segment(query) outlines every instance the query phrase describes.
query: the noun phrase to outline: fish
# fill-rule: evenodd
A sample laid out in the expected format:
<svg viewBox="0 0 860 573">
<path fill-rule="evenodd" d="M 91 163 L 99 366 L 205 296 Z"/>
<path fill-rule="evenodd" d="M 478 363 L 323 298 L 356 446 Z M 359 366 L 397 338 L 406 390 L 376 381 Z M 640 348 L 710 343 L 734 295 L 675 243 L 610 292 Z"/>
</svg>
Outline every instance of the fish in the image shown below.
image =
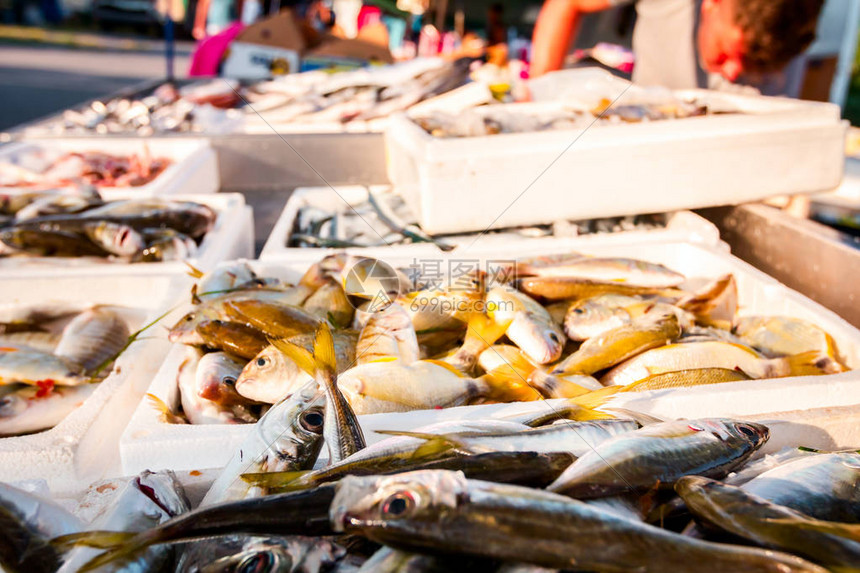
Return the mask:
<svg viewBox="0 0 860 573">
<path fill-rule="evenodd" d="M 158 228 L 154 229 L 147 228 L 141 230 L 141 234 L 146 244 L 143 249 L 137 252 L 133 258 L 133 261 L 152 262 L 180 261 L 195 257 L 198 251 L 198 246 L 194 239 L 173 229 Z"/>
<path fill-rule="evenodd" d="M 744 343 L 757 350 L 769 358 L 794 355 L 812 351 L 839 360 L 839 353 L 832 337 L 825 331 L 816 325 L 808 321 L 792 317 L 780 316 L 765 317 L 761 316 L 744 316 L 737 319 L 733 333 Z"/>
<path fill-rule="evenodd" d="M 273 404 L 288 396 L 312 377 L 300 369 L 296 363 L 289 359 L 274 345 L 269 345 L 249 362 L 244 367 L 236 382 L 236 390 L 242 396 L 250 400 Z M 355 365 L 356 359 L 358 336 L 352 331 L 334 331 L 333 335 L 336 363 L 336 373 L 340 374 Z M 297 335 L 288 341 L 297 344 L 309 350 L 313 349 L 313 334 Z"/>
<path fill-rule="evenodd" d="M 426 552 L 438 551 L 566 569 L 572 565 L 581 570 L 698 573 L 731 571 L 741 573 L 764 572 L 808 572 L 825 573 L 823 569 L 800 558 L 772 551 L 714 543 L 690 538 L 592 507 L 587 504 L 546 491 L 467 479 L 459 472 L 437 470 L 413 472 L 388 476 L 347 477 L 339 483 L 331 508 L 330 519 L 333 529 L 348 534 L 358 534 L 377 542 L 400 550 Z"/>
<path fill-rule="evenodd" d="M 50 382 L 35 386 L 27 385 L 19 385 L 7 386 L 12 391 L 0 395 L 0 436 L 25 434 L 53 428 L 84 403 L 97 390 L 98 384 L 84 384 L 77 386 L 57 386 Z"/>
<path fill-rule="evenodd" d="M 272 573 L 313 573 L 332 570 L 346 555 L 346 550 L 341 546 L 324 539 L 295 536 L 288 537 L 236 537 L 237 543 L 225 545 L 225 539 L 219 539 L 206 546 L 213 548 L 192 561 L 186 561 L 183 557 L 183 563 L 176 569 L 181 572 L 210 573 L 264 571 Z"/>
<path fill-rule="evenodd" d="M 721 368 L 703 368 L 668 372 L 649 376 L 622 389 L 623 392 L 638 392 L 676 388 L 684 388 L 702 385 L 752 380 L 749 376 L 738 370 Z"/>
<path fill-rule="evenodd" d="M 239 286 L 252 283 L 257 280 L 257 276 L 246 260 L 240 260 L 223 264 L 208 273 L 200 275 L 196 287 L 195 295 L 201 300 L 211 299 Z"/>
<path fill-rule="evenodd" d="M 583 343 L 580 348 L 554 367 L 547 373 L 541 370 L 534 371 L 528 382 L 546 396 L 559 397 L 566 383 L 572 383 L 579 387 L 593 387 L 591 375 L 611 367 L 650 349 L 665 345 L 680 335 L 681 330 L 676 314 L 647 316 L 606 332 Z"/>
<path fill-rule="evenodd" d="M 420 351 L 416 334 L 409 314 L 397 303 L 393 303 L 383 310 L 371 314 L 361 331 L 356 348 L 356 363 L 360 365 L 381 359 L 396 358 L 406 365 L 412 363 L 420 359 Z"/>
<path fill-rule="evenodd" d="M 318 319 L 300 308 L 274 301 L 261 300 L 255 297 L 250 299 L 239 299 L 226 301 L 224 310 L 229 319 L 253 327 L 270 339 L 281 338 L 290 338 L 297 335 L 313 333 L 320 323 Z"/>
<path fill-rule="evenodd" d="M 828 567 L 853 569 L 860 563 L 860 542 L 808 527 L 815 520 L 801 513 L 750 494 L 742 489 L 702 477 L 688 476 L 678 481 L 674 487 L 696 519 L 759 546 L 792 553 Z"/>
<path fill-rule="evenodd" d="M 34 256 L 43 257 L 105 257 L 107 252 L 87 238 L 71 232 L 24 228 L 16 226 L 0 230 L 0 241 L 11 249 Z"/>
<path fill-rule="evenodd" d="M 197 369 L 203 354 L 199 349 L 187 347 L 184 357 L 178 369 L 177 382 L 182 409 L 185 416 L 191 424 L 227 424 L 250 423 L 255 422 L 257 418 L 245 405 L 226 407 L 200 397 L 197 388 Z"/>
<path fill-rule="evenodd" d="M 211 401 L 222 406 L 248 405 L 249 400 L 238 393 L 236 389 L 237 379 L 246 363 L 226 353 L 220 352 L 206 353 L 199 361 L 195 375 L 197 394 L 200 398 Z"/>
<path fill-rule="evenodd" d="M 605 385 L 628 385 L 653 375 L 684 370 L 711 368 L 718 368 L 739 371 L 748 376 L 757 379 L 807 375 L 817 375 L 841 372 L 843 368 L 830 358 L 810 352 L 790 357 L 767 359 L 749 347 L 721 341 L 708 341 L 670 344 L 644 352 L 618 365 L 603 376 L 600 381 Z"/>
<path fill-rule="evenodd" d="M 36 195 L 34 199 L 25 206 L 16 211 L 14 219 L 17 222 L 24 221 L 45 215 L 75 213 L 80 212 L 94 206 L 100 205 L 104 202 L 97 196 L 93 197 L 78 195 L 69 195 L 61 193 L 44 193 Z"/>
<path fill-rule="evenodd" d="M 820 453 L 791 460 L 759 475 L 741 486 L 744 491 L 776 504 L 788 507 L 816 519 L 860 524 L 860 453 L 854 452 L 835 453 Z"/>
<path fill-rule="evenodd" d="M 332 535 L 333 531 L 329 523 L 328 511 L 335 494 L 334 486 L 321 486 L 312 490 L 247 499 L 202 507 L 183 513 L 143 532 L 113 531 L 90 531 L 59 536 L 51 541 L 53 546 L 62 548 L 78 545 L 96 547 L 105 551 L 80 567 L 80 573 L 85 573 L 114 562 L 132 559 L 154 545 L 165 545 L 215 537 L 242 535 L 287 536 L 293 535 L 314 536 Z"/>
<path fill-rule="evenodd" d="M 728 274 L 707 285 L 701 290 L 685 297 L 677 302 L 677 306 L 695 315 L 698 323 L 705 326 L 712 326 L 731 331 L 737 313 L 738 303 L 738 292 L 736 280 L 732 274 Z"/>
<path fill-rule="evenodd" d="M 769 429 L 761 424 L 727 419 L 701 419 L 668 422 L 652 425 L 608 439 L 576 460 L 547 490 L 581 499 L 608 496 L 629 492 L 644 493 L 655 487 L 671 487 L 681 476 L 693 474 L 714 478 L 721 478 L 740 466 L 769 439 Z"/>
<path fill-rule="evenodd" d="M 0 348 L 14 348 L 20 350 L 34 350 L 46 353 L 53 353 L 55 350 L 60 339 L 60 335 L 51 332 L 37 331 L 23 331 L 21 332 L 11 332 L 4 334 L 0 334 Z M 0 325 L 0 331 L 4 328 Z"/>
<path fill-rule="evenodd" d="M 84 526 L 80 519 L 52 501 L 4 483 L 0 483 L 0 564 L 0 568 L 9 573 L 54 573 L 62 563 L 62 554 L 48 543 L 53 538 L 79 532 Z"/>
<path fill-rule="evenodd" d="M 276 404 L 263 415 L 216 479 L 201 502 L 201 507 L 223 502 L 244 499 L 261 494 L 260 490 L 254 488 L 239 478 L 242 473 L 264 473 L 284 471 L 295 471 L 311 469 L 316 461 L 323 444 L 324 410 L 324 396 L 315 380 L 311 380 L 289 397 Z"/>
<path fill-rule="evenodd" d="M 198 325 L 197 330 L 203 340 L 205 347 L 222 350 L 238 357 L 250 360 L 268 346 L 268 342 L 263 334 L 256 329 L 237 322 L 230 322 L 216 319 L 202 322 Z"/>
<path fill-rule="evenodd" d="M 639 296 L 630 296 L 614 294 L 606 294 L 574 302 L 569 307 L 564 319 L 564 331 L 571 340 L 582 341 L 598 336 L 612 329 L 628 324 L 645 315 L 666 314 L 676 314 L 684 330 L 693 325 L 693 319 L 684 311 L 669 304 Z"/>
<path fill-rule="evenodd" d="M 561 355 L 565 342 L 564 333 L 555 323 L 545 308 L 527 296 L 510 288 L 498 286 L 491 289 L 487 294 L 487 314 L 498 323 L 507 324 L 506 336 L 526 353 L 531 359 L 539 364 L 545 364 L 556 361 Z"/>
<path fill-rule="evenodd" d="M 315 333 L 312 352 L 302 347 L 283 340 L 277 340 L 272 343 L 299 366 L 305 372 L 312 375 L 325 393 L 326 397 L 324 435 L 329 453 L 329 463 L 336 463 L 364 448 L 366 444 L 362 429 L 350 404 L 338 386 L 335 352 L 331 330 L 327 322 L 321 322 Z"/>
<path fill-rule="evenodd" d="M 591 281 L 617 283 L 642 287 L 664 289 L 678 286 L 686 280 L 684 276 L 662 265 L 634 259 L 624 258 L 590 257 L 574 254 L 570 256 L 558 256 L 554 259 L 545 259 L 539 264 L 518 261 L 515 266 L 517 277 L 535 276 L 542 277 L 565 278 Z"/>
<path fill-rule="evenodd" d="M 196 331 L 199 324 L 207 320 L 236 320 L 250 325 L 249 318 L 242 314 L 244 310 L 259 318 L 261 325 L 284 317 L 282 313 L 277 316 L 266 316 L 264 311 L 269 309 L 263 304 L 267 302 L 280 303 L 296 312 L 297 320 L 304 319 L 310 324 L 302 329 L 296 329 L 296 334 L 307 331 L 312 332 L 317 321 L 293 307 L 292 302 L 304 295 L 297 296 L 295 291 L 291 289 L 269 288 L 255 288 L 222 294 L 201 301 L 197 304 L 169 329 L 168 339 L 172 342 L 194 345 L 203 345 L 203 340 Z M 227 305 L 246 301 L 257 301 L 261 304 L 252 304 L 236 307 Z"/>
<path fill-rule="evenodd" d="M 328 320 L 336 328 L 345 328 L 351 324 L 355 309 L 347 297 L 342 286 L 333 280 L 329 280 L 315 291 L 304 303 L 302 307 L 307 313 L 321 320 Z"/>
<path fill-rule="evenodd" d="M 439 248 L 442 252 L 449 252 L 455 249 L 455 246 L 444 241 L 435 238 L 425 232 L 417 225 L 407 224 L 399 218 L 395 212 L 384 202 L 378 199 L 369 187 L 367 189 L 368 201 L 376 213 L 379 220 L 393 232 L 400 234 L 416 243 L 428 242 L 433 244 Z"/>
<path fill-rule="evenodd" d="M 158 472 L 145 471 L 128 481 L 124 489 L 117 494 L 110 507 L 90 525 L 97 530 L 144 531 L 190 510 L 190 504 L 182 486 L 171 471 L 165 470 Z M 156 546 L 149 549 L 132 560 L 123 564 L 122 571 L 143 572 L 158 570 L 172 562 L 173 553 L 170 546 Z M 73 573 L 78 571 L 81 566 L 100 554 L 99 549 L 87 547 L 75 547 L 68 553 L 58 573 Z"/>
<path fill-rule="evenodd" d="M 147 247 L 142 235 L 127 225 L 103 221 L 86 223 L 83 228 L 87 237 L 105 251 L 116 256 L 130 258 Z"/>
<path fill-rule="evenodd" d="M 338 378 L 338 386 L 357 415 L 452 407 L 466 404 L 472 399 L 490 394 L 492 384 L 486 377 L 470 378 L 451 365 L 444 362 L 432 360 L 421 360 L 407 365 L 397 360 L 376 362 L 359 365 L 344 372 Z"/>
<path fill-rule="evenodd" d="M 78 314 L 64 329 L 54 354 L 71 362 L 82 366 L 86 372 L 93 372 L 100 366 L 114 358 L 126 347 L 130 334 L 126 320 L 116 311 L 103 307 L 95 307 Z"/>
<path fill-rule="evenodd" d="M 67 386 L 76 386 L 89 381 L 81 366 L 67 359 L 53 354 L 30 350 L 18 350 L 10 349 L 0 349 L 0 385 L 20 383 L 32 385 L 48 384 Z"/>
<path fill-rule="evenodd" d="M 618 294 L 631 296 L 644 294 L 665 296 L 674 299 L 678 298 L 682 291 L 639 286 L 622 283 L 604 282 L 563 277 L 526 277 L 516 279 L 515 284 L 518 289 L 533 298 L 546 300 L 552 302 L 567 300 L 589 298 L 605 294 Z"/>
<path fill-rule="evenodd" d="M 400 551 L 383 546 L 366 561 L 362 565 L 357 573 L 447 573 L 459 571 L 468 571 L 466 563 L 462 563 L 462 558 L 455 558 Z"/>
</svg>

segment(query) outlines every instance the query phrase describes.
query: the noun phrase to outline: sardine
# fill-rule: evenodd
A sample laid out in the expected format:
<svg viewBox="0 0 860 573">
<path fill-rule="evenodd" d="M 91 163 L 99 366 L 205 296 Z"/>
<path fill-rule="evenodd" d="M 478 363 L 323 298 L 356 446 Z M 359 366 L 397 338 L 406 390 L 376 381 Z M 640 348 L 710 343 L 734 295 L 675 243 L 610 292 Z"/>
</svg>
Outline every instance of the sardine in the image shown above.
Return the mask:
<svg viewBox="0 0 860 573">
<path fill-rule="evenodd" d="M 584 257 L 579 254 L 567 257 L 562 256 L 554 260 L 545 260 L 540 264 L 516 262 L 516 273 L 518 277 L 530 276 L 564 278 L 610 283 L 617 282 L 621 284 L 662 289 L 676 287 L 686 280 L 684 276 L 662 265 L 634 259 L 618 258 Z"/>
<path fill-rule="evenodd" d="M 47 353 L 30 350 L 17 350 L 11 349 L 0 349 L 0 385 L 20 383 L 33 385 L 46 384 L 69 386 L 74 386 L 82 384 L 88 381 L 80 365 L 62 357 Z"/>
<path fill-rule="evenodd" d="M 552 363 L 560 357 L 565 341 L 564 333 L 555 323 L 545 308 L 527 296 L 507 287 L 495 287 L 487 293 L 487 312 L 496 322 L 507 324 L 506 336 L 523 350 L 531 359 L 540 364 Z"/>
<path fill-rule="evenodd" d="M 517 288 L 532 297 L 552 301 L 589 298 L 605 294 L 618 294 L 631 296 L 646 294 L 653 294 L 677 299 L 683 292 L 670 289 L 661 289 L 653 287 L 645 287 L 621 283 L 605 282 L 559 277 L 526 277 L 515 280 Z"/>
<path fill-rule="evenodd" d="M 834 341 L 830 335 L 818 326 L 808 321 L 791 317 L 777 316 L 770 317 L 754 316 L 746 316 L 737 319 L 734 332 L 744 343 L 754 348 L 770 358 L 800 354 L 804 352 L 813 351 L 835 359 L 840 357 Z"/>
<path fill-rule="evenodd" d="M 653 425 L 606 440 L 575 462 L 547 489 L 577 498 L 603 497 L 628 492 L 643 493 L 654 487 L 671 487 L 681 476 L 693 474 L 720 479 L 741 465 L 770 438 L 768 427 L 759 424 L 722 419 L 701 419 L 670 422 Z"/>
<path fill-rule="evenodd" d="M 356 348 L 356 364 L 364 364 L 383 359 L 398 358 L 403 364 L 409 364 L 416 361 L 421 357 L 417 339 L 411 318 L 399 304 L 394 303 L 381 311 L 371 314 L 369 319 L 362 329 Z"/>
<path fill-rule="evenodd" d="M 108 253 L 122 257 L 130 258 L 145 248 L 146 244 L 143 238 L 137 231 L 126 225 L 104 221 L 87 223 L 83 228 L 87 237 Z"/>
<path fill-rule="evenodd" d="M 87 400 L 97 388 L 98 384 L 85 384 L 71 387 L 56 386 L 51 383 L 46 383 L 38 386 L 20 385 L 10 386 L 14 391 L 0 395 L 0 436 L 18 435 L 50 429 L 57 425 Z"/>
<path fill-rule="evenodd" d="M 125 346 L 128 340 L 130 333 L 128 325 L 125 319 L 115 311 L 104 307 L 96 307 L 83 312 L 76 317 L 67 325 L 55 350 L 55 354 L 72 362 L 81 365 L 87 372 L 91 372 L 104 363 L 117 355 Z"/>
<path fill-rule="evenodd" d="M 339 484 L 330 515 L 333 527 L 339 531 L 360 534 L 385 545 L 408 551 L 439 551 L 533 564 L 554 568 L 619 572 L 623 571 L 697 573 L 723 572 L 824 573 L 823 569 L 796 557 L 758 549 L 711 543 L 686 537 L 591 507 L 587 504 L 544 491 L 467 479 L 459 472 L 423 471 L 384 477 L 347 477 Z"/>
</svg>

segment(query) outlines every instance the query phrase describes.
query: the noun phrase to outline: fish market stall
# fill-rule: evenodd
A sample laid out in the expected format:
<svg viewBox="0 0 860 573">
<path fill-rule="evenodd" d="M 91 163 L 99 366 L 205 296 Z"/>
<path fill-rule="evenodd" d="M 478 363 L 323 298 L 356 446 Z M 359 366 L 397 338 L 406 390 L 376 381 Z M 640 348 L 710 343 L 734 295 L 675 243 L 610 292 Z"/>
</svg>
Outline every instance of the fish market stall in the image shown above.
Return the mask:
<svg viewBox="0 0 860 573">
<path fill-rule="evenodd" d="M 797 398 L 803 397 L 807 387 L 858 388 L 857 373 L 837 364 L 843 361 L 852 370 L 860 361 L 856 354 L 860 333 L 835 315 L 715 247 L 680 241 L 628 242 L 595 238 L 511 243 L 503 250 L 475 250 L 473 271 L 492 267 L 491 275 L 508 263 L 538 255 L 535 265 L 546 265 L 546 279 L 528 277 L 529 270 L 517 264 L 521 304 L 547 305 L 529 312 L 546 317 L 544 327 L 505 326 L 500 312 L 495 326 L 468 324 L 481 334 L 455 353 L 468 319 L 424 314 L 423 297 L 436 301 L 435 314 L 442 300 L 459 301 L 505 301 L 506 288 L 497 285 L 485 293 L 450 290 L 417 290 L 396 299 L 407 312 L 406 330 L 413 330 L 414 350 L 398 359 L 407 366 L 412 359 L 437 357 L 455 369 L 470 373 L 467 386 L 454 375 L 442 394 L 423 394 L 413 386 L 384 388 L 358 372 L 373 368 L 360 365 L 374 335 L 374 317 L 393 322 L 397 317 L 353 309 L 338 284 L 324 281 L 323 287 L 310 296 L 320 268 L 350 276 L 349 264 L 367 265 L 368 258 L 332 255 L 320 262 L 319 255 L 261 262 L 252 268 L 274 290 L 238 293 L 235 302 L 228 295 L 186 307 L 187 314 L 173 325 L 170 338 L 177 342 L 150 388 L 151 399 L 141 403 L 121 441 L 125 471 L 133 474 L 150 464 L 181 469 L 217 467 L 225 463 L 229 451 L 216 446 L 225 442 L 238 446 L 248 433 L 248 422 L 256 419 L 253 410 L 260 403 L 272 403 L 299 386 L 305 377 L 268 344 L 280 332 L 308 332 L 314 316 L 342 326 L 352 324 L 352 330 L 335 331 L 334 347 L 338 358 L 339 384 L 355 412 L 360 415 L 457 406 L 470 402 L 538 400 L 578 396 L 608 385 L 644 383 L 661 389 L 663 382 L 649 379 L 648 371 L 661 363 L 636 365 L 637 358 L 609 360 L 589 371 L 575 365 L 587 347 L 601 347 L 600 336 L 615 326 L 623 330 L 624 321 L 610 313 L 602 327 L 579 325 L 585 307 L 556 302 L 572 295 L 557 295 L 554 289 L 585 288 L 597 292 L 653 293 L 674 284 L 687 291 L 676 307 L 646 301 L 644 309 L 657 304 L 657 314 L 674 308 L 706 313 L 695 319 L 699 324 L 736 325 L 738 336 L 750 336 L 743 342 L 726 331 L 702 329 L 701 340 L 664 347 L 668 361 L 680 369 L 703 368 L 731 362 L 731 368 L 723 366 L 721 383 L 707 387 L 710 392 L 697 411 L 702 416 L 768 415 L 775 412 L 802 409 L 802 403 L 789 398 L 780 408 L 767 399 L 739 404 L 734 397 L 750 390 L 758 383 L 744 380 L 778 376 L 783 387 L 798 387 Z M 737 351 L 778 325 L 781 316 L 823 329 L 817 348 L 835 358 L 835 362 L 814 353 L 798 360 L 813 360 L 808 366 L 756 358 L 756 351 Z M 620 267 L 604 276 L 603 289 L 585 278 L 574 284 L 550 279 L 554 273 L 577 273 L 564 267 L 565 254 L 575 266 L 609 261 L 606 257 L 631 257 L 666 266 L 643 271 L 657 276 L 632 278 Z M 451 255 L 429 257 L 422 251 L 380 257 L 394 268 L 402 268 L 405 274 L 439 262 L 463 265 L 458 257 Z M 230 380 L 226 387 L 202 372 L 216 372 L 207 359 L 219 353 L 201 355 L 189 345 L 203 346 L 222 350 L 236 358 L 224 373 Z M 636 409 L 662 416 L 682 417 L 681 410 L 672 410 L 676 393 L 670 393 L 663 402 L 663 390 L 655 390 Z M 857 405 L 856 391 L 825 393 L 818 407 Z M 296 302 L 305 298 L 304 311 L 293 310 L 290 318 L 279 314 L 277 300 Z M 696 355 L 696 343 L 705 354 L 712 345 L 717 355 L 680 363 L 668 355 Z M 661 323 L 653 328 L 660 345 L 678 335 L 664 332 L 661 328 L 678 328 L 677 318 L 672 325 Z M 441 393 L 446 369 L 433 363 L 417 361 L 415 367 L 438 369 L 435 381 Z M 583 342 L 578 354 L 563 349 L 565 338 Z M 599 382 L 589 375 L 620 362 L 628 365 L 609 370 Z M 774 317 L 774 325 L 762 326 L 758 317 Z M 254 318 L 251 314 L 271 307 L 273 313 Z M 398 351 L 407 352 L 409 335 L 405 335 Z M 603 258 L 592 259 L 569 255 L 572 251 Z M 276 278 L 296 285 L 278 289 Z M 491 346 L 505 335 L 508 345 Z M 628 304 L 644 304 L 635 294 Z M 493 378 L 494 372 L 504 382 L 501 389 Z M 764 354 L 785 357 L 784 350 Z M 811 349 L 796 347 L 791 354 Z M 196 386 L 197 398 L 188 395 Z M 200 445 L 190 452 L 189 444 Z M 814 373 L 830 375 L 804 377 Z"/>
</svg>

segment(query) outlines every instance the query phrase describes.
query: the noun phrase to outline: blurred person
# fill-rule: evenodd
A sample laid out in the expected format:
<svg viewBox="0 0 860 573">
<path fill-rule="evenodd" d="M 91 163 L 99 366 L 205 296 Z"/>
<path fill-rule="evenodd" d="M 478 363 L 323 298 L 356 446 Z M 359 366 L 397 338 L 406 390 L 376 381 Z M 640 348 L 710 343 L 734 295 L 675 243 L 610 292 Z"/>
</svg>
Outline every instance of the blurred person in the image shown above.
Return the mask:
<svg viewBox="0 0 860 573">
<path fill-rule="evenodd" d="M 713 89 L 731 89 L 733 83 L 761 87 L 770 84 L 770 92 L 784 89 L 787 81 L 770 81 L 768 77 L 784 69 L 789 62 L 804 51 L 814 39 L 818 15 L 825 0 L 638 0 L 636 4 L 637 18 L 633 36 L 633 48 L 636 58 L 632 81 L 644 85 L 660 85 L 674 89 L 705 87 Z M 531 77 L 536 77 L 561 68 L 583 14 L 601 11 L 623 4 L 629 4 L 633 0 L 546 0 L 534 29 Z"/>
<path fill-rule="evenodd" d="M 502 3 L 496 2 L 491 5 L 488 9 L 487 16 L 487 46 L 493 46 L 507 42 L 507 33 L 504 22 L 504 7 Z"/>
</svg>

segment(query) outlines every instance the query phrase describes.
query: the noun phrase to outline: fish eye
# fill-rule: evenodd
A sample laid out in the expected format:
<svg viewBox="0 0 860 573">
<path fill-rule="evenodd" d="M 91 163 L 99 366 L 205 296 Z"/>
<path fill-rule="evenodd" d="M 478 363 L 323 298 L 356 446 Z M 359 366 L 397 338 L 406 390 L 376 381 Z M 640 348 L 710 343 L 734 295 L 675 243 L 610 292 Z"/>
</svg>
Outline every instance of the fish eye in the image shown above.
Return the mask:
<svg viewBox="0 0 860 573">
<path fill-rule="evenodd" d="M 552 332 L 549 335 L 549 337 L 552 341 L 556 343 L 560 343 L 560 339 L 558 335 L 556 333 Z"/>
<path fill-rule="evenodd" d="M 260 367 L 265 367 L 268 363 L 268 359 L 265 357 L 259 357 L 256 361 L 256 365 Z"/>
<path fill-rule="evenodd" d="M 236 380 L 236 378 L 231 376 L 227 376 L 222 379 L 223 383 L 229 386 L 235 386 Z"/>
<path fill-rule="evenodd" d="M 190 322 L 194 320 L 194 315 L 192 314 L 187 314 L 185 320 L 187 321 L 185 322 Z"/>
<path fill-rule="evenodd" d="M 240 563 L 236 569 L 236 573 L 262 573 L 274 570 L 274 566 L 276 565 L 274 557 L 269 552 L 259 552 L 249 556 Z"/>
<path fill-rule="evenodd" d="M 392 494 L 384 503 L 381 512 L 382 517 L 399 518 L 411 512 L 415 507 L 415 500 L 410 492 L 405 491 Z"/>
<path fill-rule="evenodd" d="M 585 309 L 580 307 L 577 307 L 573 309 L 573 312 L 576 314 L 581 314 L 585 313 Z"/>
<path fill-rule="evenodd" d="M 304 429 L 314 433 L 318 433 L 322 431 L 324 423 L 324 416 L 319 410 L 312 410 L 302 413 L 300 420 L 301 425 Z"/>
<path fill-rule="evenodd" d="M 747 425 L 738 425 L 737 428 L 739 432 L 750 438 L 757 437 L 757 432 L 751 427 Z"/>
</svg>

